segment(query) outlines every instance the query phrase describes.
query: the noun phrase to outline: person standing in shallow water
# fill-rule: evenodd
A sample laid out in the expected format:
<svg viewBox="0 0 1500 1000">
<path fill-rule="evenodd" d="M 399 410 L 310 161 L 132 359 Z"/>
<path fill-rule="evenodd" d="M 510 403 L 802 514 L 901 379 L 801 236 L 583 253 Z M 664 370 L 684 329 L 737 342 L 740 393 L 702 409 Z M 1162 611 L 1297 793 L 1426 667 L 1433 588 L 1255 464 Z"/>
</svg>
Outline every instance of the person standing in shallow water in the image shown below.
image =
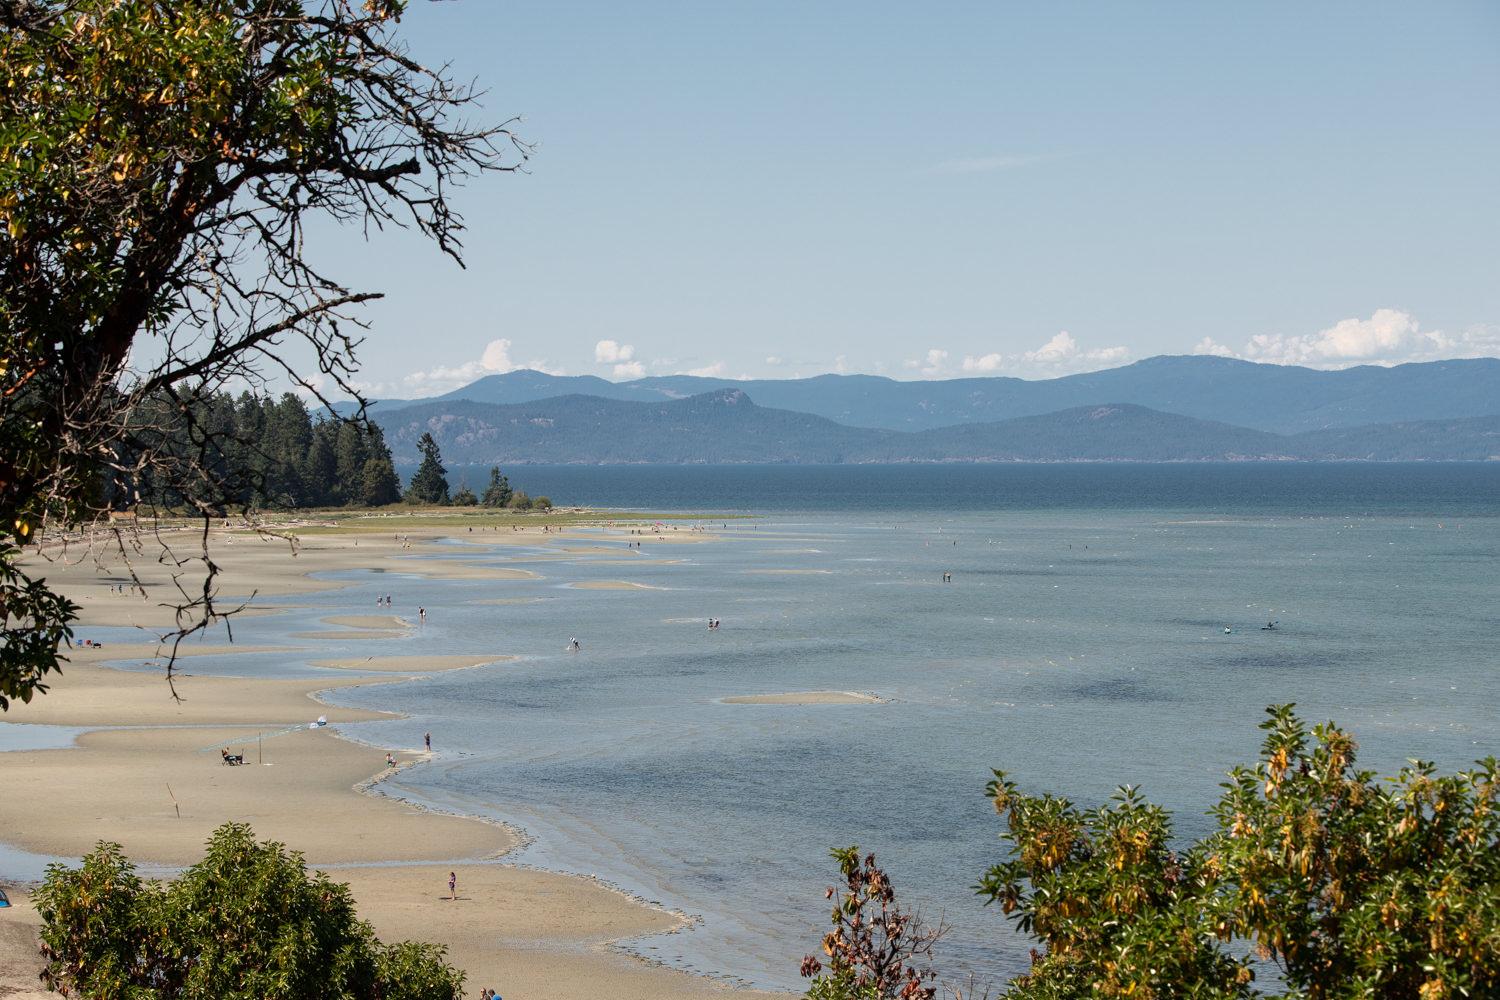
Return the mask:
<svg viewBox="0 0 1500 1000">
<path fill-rule="evenodd" d="M 430 732 L 426 732 L 424 736 L 424 741 L 426 749 L 429 753 L 431 750 L 431 737 Z"/>
</svg>

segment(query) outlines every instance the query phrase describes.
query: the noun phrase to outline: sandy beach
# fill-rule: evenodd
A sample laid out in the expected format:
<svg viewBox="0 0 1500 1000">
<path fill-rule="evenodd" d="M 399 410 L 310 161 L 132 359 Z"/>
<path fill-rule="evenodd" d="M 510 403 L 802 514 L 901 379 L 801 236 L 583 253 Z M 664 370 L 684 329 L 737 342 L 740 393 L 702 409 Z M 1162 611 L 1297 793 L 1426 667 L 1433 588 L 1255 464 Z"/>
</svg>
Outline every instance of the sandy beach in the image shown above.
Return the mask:
<svg viewBox="0 0 1500 1000">
<path fill-rule="evenodd" d="M 137 863 L 180 867 L 196 860 L 210 831 L 228 820 L 249 822 L 259 837 L 280 840 L 352 885 L 364 915 L 386 939 L 416 938 L 441 943 L 468 976 L 466 995 L 486 986 L 530 1000 L 693 998 L 770 996 L 646 962 L 617 948 L 619 941 L 681 927 L 687 918 L 635 900 L 590 879 L 518 868 L 503 861 L 522 833 L 490 822 L 426 811 L 378 793 L 389 749 L 401 769 L 420 765 L 429 755 L 421 748 L 374 747 L 359 742 L 359 722 L 389 716 L 384 712 L 331 707 L 315 699 L 316 692 L 364 684 L 420 683 L 425 674 L 505 663 L 508 651 L 498 649 L 451 655 L 346 657 L 311 661 L 330 671 L 326 678 L 275 680 L 231 677 L 235 655 L 297 651 L 294 635 L 285 647 L 192 644 L 175 663 L 175 700 L 159 670 L 117 670 L 106 663 L 159 664 L 162 652 L 149 633 L 171 627 L 172 574 L 152 557 L 136 557 L 133 575 L 115 560 L 77 557 L 45 568 L 45 575 L 81 604 L 80 639 L 95 625 L 141 627 L 143 642 L 73 650 L 48 694 L 12 708 L 0 723 L 84 728 L 73 747 L 5 752 L 6 793 L 0 800 L 0 840 L 33 853 L 77 858 L 102 838 L 119 842 Z M 395 554 L 419 554 L 443 537 L 461 538 L 454 530 L 336 530 L 323 526 L 290 545 L 243 530 L 216 531 L 212 540 L 223 595 L 256 596 L 249 613 L 275 613 L 275 596 L 336 589 L 339 584 L 308 576 L 370 566 Z M 0 996 L 35 997 L 35 914 L 11 885 L 18 906 L 0 911 Z M 392 615 L 349 614 L 321 619 L 339 637 L 403 636 L 412 623 Z M 536 574 L 418 558 L 417 571 L 462 578 L 531 579 Z M 598 531 L 483 532 L 484 543 L 599 542 Z M 447 871 L 459 871 L 459 899 L 445 900 Z M 705 542 L 705 534 L 684 531 L 651 539 Z M 245 756 L 245 766 L 224 767 L 220 748 Z M 193 665 L 208 657 L 219 667 L 213 676 L 195 674 Z M 182 532 L 179 547 L 189 551 L 195 541 Z M 331 726 L 307 728 L 321 715 Z"/>
</svg>

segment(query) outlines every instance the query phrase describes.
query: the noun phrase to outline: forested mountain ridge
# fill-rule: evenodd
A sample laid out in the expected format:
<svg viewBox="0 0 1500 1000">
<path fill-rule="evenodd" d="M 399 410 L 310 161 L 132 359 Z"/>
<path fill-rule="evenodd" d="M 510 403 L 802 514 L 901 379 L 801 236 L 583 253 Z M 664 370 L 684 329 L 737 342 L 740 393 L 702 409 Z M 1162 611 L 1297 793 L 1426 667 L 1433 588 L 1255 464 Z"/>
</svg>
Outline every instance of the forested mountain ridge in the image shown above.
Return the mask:
<svg viewBox="0 0 1500 1000">
<path fill-rule="evenodd" d="M 487 376 L 461 389 L 424 401 L 383 400 L 373 405 L 373 414 L 436 403 L 468 402 L 517 404 L 576 394 L 623 401 L 658 402 L 724 389 L 741 389 L 762 406 L 811 414 L 851 426 L 913 431 L 1047 414 L 1079 406 L 1130 403 L 1152 409 L 1280 434 L 1385 423 L 1456 419 L 1500 414 L 1500 359 L 1482 358 L 1327 371 L 1206 356 L 1161 356 L 1114 369 L 1042 380 L 995 377 L 907 381 L 867 375 L 824 375 L 803 379 L 735 381 L 682 375 L 653 377 L 617 383 L 593 376 L 554 376 L 528 369 Z"/>
<path fill-rule="evenodd" d="M 1500 417 L 1387 425 L 1283 435 L 1118 403 L 1071 408 L 1044 415 L 913 432 L 851 427 L 817 416 L 755 405 L 745 391 L 734 387 L 674 401 L 643 403 L 574 395 L 512 405 L 435 401 L 372 414 L 385 430 L 398 465 L 413 464 L 420 435 L 433 434 L 446 461 L 457 464 L 818 463 L 1046 461 L 1397 460 L 1478 460 L 1500 458 Z"/>
</svg>

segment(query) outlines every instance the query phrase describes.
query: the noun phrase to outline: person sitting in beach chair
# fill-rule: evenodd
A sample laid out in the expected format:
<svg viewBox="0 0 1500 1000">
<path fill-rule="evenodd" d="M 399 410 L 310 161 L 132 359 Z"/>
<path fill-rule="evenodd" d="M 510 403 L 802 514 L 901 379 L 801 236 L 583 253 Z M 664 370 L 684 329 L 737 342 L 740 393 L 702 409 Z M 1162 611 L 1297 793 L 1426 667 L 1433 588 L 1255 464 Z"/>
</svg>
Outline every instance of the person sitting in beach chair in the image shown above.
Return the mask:
<svg viewBox="0 0 1500 1000">
<path fill-rule="evenodd" d="M 221 752 L 222 760 L 225 765 L 238 766 L 244 764 L 243 754 L 230 754 L 227 748 L 221 748 Z"/>
</svg>

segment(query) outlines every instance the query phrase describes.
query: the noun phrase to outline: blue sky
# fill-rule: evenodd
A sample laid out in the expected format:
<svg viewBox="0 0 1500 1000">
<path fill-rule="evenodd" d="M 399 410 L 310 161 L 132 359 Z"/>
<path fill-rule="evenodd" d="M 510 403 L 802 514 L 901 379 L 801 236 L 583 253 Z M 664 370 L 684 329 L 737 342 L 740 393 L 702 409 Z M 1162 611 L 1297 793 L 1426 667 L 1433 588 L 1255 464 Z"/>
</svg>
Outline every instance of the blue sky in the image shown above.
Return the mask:
<svg viewBox="0 0 1500 1000">
<path fill-rule="evenodd" d="M 1041 378 L 1166 353 L 1211 352 L 1324 367 L 1500 352 L 1500 4 L 527 3 L 414 1 L 402 27 L 418 56 L 483 84 L 492 117 L 525 114 L 522 134 L 540 145 L 527 175 L 487 176 L 457 196 L 470 227 L 465 271 L 406 235 L 327 235 L 314 250 L 352 285 L 385 290 L 362 354 L 365 384 L 377 395 L 423 396 L 517 365 L 614 377 L 689 371 L 764 378 L 853 370 L 909 378 L 998 373 Z"/>
</svg>

